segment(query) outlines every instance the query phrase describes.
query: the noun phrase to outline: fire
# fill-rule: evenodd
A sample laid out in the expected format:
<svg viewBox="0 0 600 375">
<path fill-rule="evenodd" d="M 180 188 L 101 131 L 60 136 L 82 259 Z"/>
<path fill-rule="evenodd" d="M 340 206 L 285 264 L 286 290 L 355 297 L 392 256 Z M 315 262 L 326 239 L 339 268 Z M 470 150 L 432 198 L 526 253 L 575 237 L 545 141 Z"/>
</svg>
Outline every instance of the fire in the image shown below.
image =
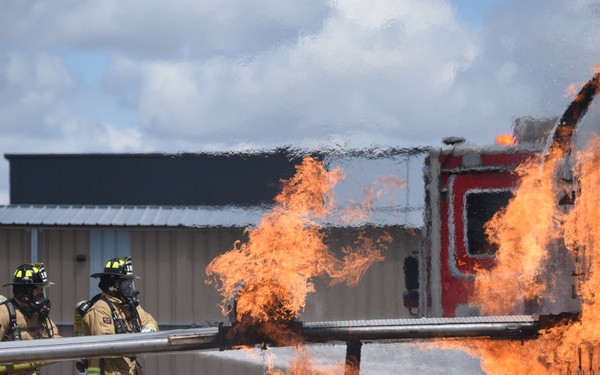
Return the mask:
<svg viewBox="0 0 600 375">
<path fill-rule="evenodd" d="M 507 146 L 512 146 L 517 144 L 517 142 L 516 137 L 512 134 L 501 134 L 496 137 L 496 143 L 499 144 Z"/>
<path fill-rule="evenodd" d="M 600 259 L 594 250 L 600 246 L 600 156 L 597 151 L 600 146 L 599 136 L 589 140 L 586 151 L 575 150 L 573 139 L 576 124 L 593 104 L 592 100 L 600 89 L 600 75 L 596 65 L 594 77 L 581 88 L 557 124 L 548 154 L 521 167 L 518 172 L 522 182 L 507 207 L 495 215 L 486 225 L 487 236 L 498 245 L 495 268 L 488 270 L 478 270 L 475 278 L 472 302 L 482 309 L 482 313 L 492 315 L 515 314 L 539 314 L 541 319 L 550 316 L 561 318 L 560 324 L 541 332 L 538 339 L 522 342 L 497 342 L 486 340 L 471 340 L 461 343 L 448 341 L 434 344 L 448 348 L 459 348 L 481 358 L 482 369 L 488 374 L 594 374 L 600 365 L 600 303 L 597 299 L 600 275 L 596 273 L 600 265 Z M 568 91 L 575 90 L 573 84 Z"/>
<path fill-rule="evenodd" d="M 481 358 L 482 368 L 486 374 L 543 374 L 594 373 L 600 364 L 600 303 L 597 292 L 600 287 L 600 274 L 594 272 L 600 268 L 600 259 L 594 252 L 600 245 L 600 156 L 597 151 L 600 146 L 600 137 L 589 141 L 588 151 L 575 153 L 576 163 L 575 170 L 577 186 L 570 188 L 578 193 L 574 205 L 557 205 L 557 199 L 569 193 L 569 187 L 556 183 L 562 173 L 561 154 L 541 165 L 537 159 L 522 167 L 518 172 L 522 178 L 522 182 L 513 199 L 505 210 L 495 216 L 488 225 L 488 235 L 500 246 L 497 255 L 497 266 L 491 270 L 480 270 L 476 277 L 473 302 L 480 305 L 484 313 L 492 315 L 529 313 L 528 308 L 549 308 L 553 314 L 562 311 L 579 311 L 579 319 L 568 321 L 544 332 L 538 339 L 521 342 L 481 340 L 449 341 L 436 344 L 448 348 L 461 349 Z M 559 269 L 570 265 L 565 275 L 560 275 Z M 578 277 L 572 290 L 573 275 Z"/>
<path fill-rule="evenodd" d="M 567 98 L 568 97 L 573 97 L 578 93 L 579 89 L 576 84 L 572 83 L 566 88 L 565 93 L 564 92 L 563 97 Z"/>
<path fill-rule="evenodd" d="M 291 322 L 303 312 L 308 294 L 315 292 L 314 277 L 325 276 L 330 277 L 330 285 L 345 283 L 351 286 L 358 284 L 361 277 L 372 264 L 384 260 L 381 251 L 391 239 L 385 236 L 375 239 L 360 236 L 355 248 L 347 247 L 342 249 L 343 259 L 338 259 L 325 243 L 326 235 L 322 222 L 336 210 L 333 186 L 344 177 L 342 169 L 325 170 L 322 162 L 306 156 L 292 178 L 283 182 L 282 192 L 275 198 L 276 204 L 261 220 L 257 227 L 246 229 L 247 242 L 236 241 L 232 250 L 217 257 L 207 267 L 208 283 L 214 283 L 223 297 L 221 306 L 223 314 L 234 313 L 237 321 L 234 333 L 244 335 L 248 333 L 268 338 L 279 345 L 300 345 L 302 340 L 289 330 Z M 291 364 L 290 374 L 324 374 L 335 373 L 327 370 L 311 368 L 311 362 L 300 352 L 299 358 Z M 370 206 L 368 198 L 363 204 L 352 206 L 354 210 Z M 344 215 L 355 218 L 365 216 L 344 210 Z M 278 370 L 271 369 L 268 373 L 281 374 Z M 236 303 L 230 303 L 233 296 Z"/>
<path fill-rule="evenodd" d="M 578 94 L 581 95 L 580 90 L 584 85 L 581 83 L 572 83 L 570 84 L 569 84 L 565 91 L 563 95 L 563 97 L 567 98 L 570 97 L 576 97 Z M 592 69 L 592 72 L 594 75 L 600 73 L 600 63 L 596 63 Z"/>
<path fill-rule="evenodd" d="M 525 314 L 523 300 L 534 300 L 540 295 L 544 293 L 545 285 L 537 282 L 540 266 L 547 257 L 547 250 L 553 239 L 558 235 L 555 223 L 556 205 L 556 195 L 549 181 L 553 180 L 553 168 L 540 168 L 540 159 L 534 159 L 520 167 L 515 171 L 520 175 L 521 184 L 507 208 L 495 216 L 488 224 L 487 234 L 491 241 L 498 245 L 495 268 L 491 270 L 479 270 L 475 279 L 475 287 L 472 302 L 480 306 L 483 314 L 492 315 Z M 502 305 L 497 301 L 503 301 Z"/>
</svg>

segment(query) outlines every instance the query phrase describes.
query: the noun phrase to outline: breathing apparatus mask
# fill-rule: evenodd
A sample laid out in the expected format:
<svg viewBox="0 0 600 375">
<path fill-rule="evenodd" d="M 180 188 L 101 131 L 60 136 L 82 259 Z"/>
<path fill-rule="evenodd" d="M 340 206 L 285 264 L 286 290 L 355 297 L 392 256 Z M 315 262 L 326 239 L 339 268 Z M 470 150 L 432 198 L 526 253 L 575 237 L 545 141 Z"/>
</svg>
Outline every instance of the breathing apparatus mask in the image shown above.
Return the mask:
<svg viewBox="0 0 600 375">
<path fill-rule="evenodd" d="M 47 317 L 49 314 L 51 306 L 51 302 L 46 296 L 45 288 L 40 287 L 33 285 L 14 285 L 13 290 L 14 296 L 16 300 L 22 303 L 29 313 L 29 317 L 36 313 L 43 318 Z"/>
<path fill-rule="evenodd" d="M 112 258 L 106 263 L 103 272 L 91 275 L 91 277 L 100 278 L 100 281 L 98 285 L 100 289 L 109 295 L 119 299 L 123 302 L 135 306 L 139 304 L 137 297 L 139 293 L 135 288 L 134 279 L 138 277 L 133 272 L 133 267 L 131 257 L 124 257 L 122 258 Z"/>
<path fill-rule="evenodd" d="M 137 297 L 139 293 L 135 288 L 135 284 L 133 279 L 128 279 L 111 276 L 112 277 L 101 277 L 99 284 L 99 288 L 109 295 L 117 298 L 123 302 L 135 306 L 139 304 Z"/>
<path fill-rule="evenodd" d="M 137 297 L 140 292 L 136 290 L 134 280 L 132 279 L 120 279 L 118 283 L 118 289 L 122 300 L 134 306 L 138 306 L 139 302 Z"/>
<path fill-rule="evenodd" d="M 134 280 L 130 279 L 121 279 L 118 283 L 119 294 L 125 298 L 131 298 L 135 295 L 136 289 L 135 290 Z"/>
</svg>

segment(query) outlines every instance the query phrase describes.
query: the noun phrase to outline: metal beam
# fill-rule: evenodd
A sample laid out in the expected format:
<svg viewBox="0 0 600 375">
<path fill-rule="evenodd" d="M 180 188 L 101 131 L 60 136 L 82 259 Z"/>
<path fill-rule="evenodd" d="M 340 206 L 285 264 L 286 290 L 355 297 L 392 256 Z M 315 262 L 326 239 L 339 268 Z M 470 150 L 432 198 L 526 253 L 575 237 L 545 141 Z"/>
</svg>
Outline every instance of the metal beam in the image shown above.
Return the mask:
<svg viewBox="0 0 600 375">
<path fill-rule="evenodd" d="M 487 337 L 503 339 L 516 339 L 536 337 L 540 328 L 539 319 L 532 316 L 522 316 L 498 316 L 455 318 L 431 318 L 409 319 L 369 320 L 329 322 L 307 322 L 303 324 L 302 333 L 307 340 L 316 342 L 329 341 L 380 340 L 419 339 L 424 339 L 448 337 Z"/>
<path fill-rule="evenodd" d="M 213 349 L 219 348 L 219 328 L 195 328 L 149 333 L 135 333 L 119 335 L 85 336 L 62 338 L 5 342 L 0 342 L 0 364 L 22 363 L 29 362 L 77 360 L 78 359 L 105 356 L 131 356 L 139 354 L 171 352 Z"/>
<path fill-rule="evenodd" d="M 148 333 L 137 333 L 118 335 L 88 336 L 9 342 L 0 342 L 0 364 L 12 364 L 34 362 L 75 360 L 83 358 L 118 356 L 130 356 L 142 354 L 160 354 L 174 352 L 224 349 L 228 327 L 221 326 L 209 328 L 194 328 Z M 296 322 L 306 343 L 341 341 L 355 343 L 362 341 L 395 340 L 414 338 L 420 339 L 446 337 L 487 337 L 501 339 L 527 339 L 536 337 L 540 328 L 540 320 L 532 316 L 501 316 L 495 317 L 443 318 L 372 320 L 316 322 Z"/>
</svg>

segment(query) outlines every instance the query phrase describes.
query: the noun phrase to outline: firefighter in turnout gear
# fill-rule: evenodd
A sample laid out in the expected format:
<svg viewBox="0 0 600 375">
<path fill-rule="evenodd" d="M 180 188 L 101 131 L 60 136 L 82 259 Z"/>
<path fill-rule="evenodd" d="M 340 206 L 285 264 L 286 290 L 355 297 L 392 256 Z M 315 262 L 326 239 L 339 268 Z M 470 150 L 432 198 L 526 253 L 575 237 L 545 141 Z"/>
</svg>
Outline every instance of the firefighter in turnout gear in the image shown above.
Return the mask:
<svg viewBox="0 0 600 375">
<path fill-rule="evenodd" d="M 92 273 L 91 277 L 100 279 L 98 286 L 103 291 L 88 302 L 77 306 L 82 317 L 82 330 L 85 335 L 100 335 L 142 332 L 151 332 L 159 330 L 155 319 L 141 307 L 137 297 L 139 293 L 135 288 L 134 279 L 140 278 L 134 275 L 132 262 L 130 257 L 110 259 L 105 265 L 103 273 Z M 138 375 L 143 375 L 142 368 L 135 357 L 113 357 L 109 358 L 92 358 L 87 361 L 87 375 L 123 375 L 127 374 Z"/>
<path fill-rule="evenodd" d="M 42 263 L 30 263 L 19 266 L 14 272 L 12 282 L 3 286 L 13 286 L 13 297 L 2 302 L 0 306 L 0 341 L 13 341 L 55 338 L 60 337 L 56 325 L 49 317 L 51 303 L 46 297 L 45 288 L 55 284 L 48 280 L 46 271 Z M 37 366 L 43 364 L 28 364 L 21 367 L 29 369 L 16 372 L 11 371 L 10 374 L 39 374 Z"/>
</svg>

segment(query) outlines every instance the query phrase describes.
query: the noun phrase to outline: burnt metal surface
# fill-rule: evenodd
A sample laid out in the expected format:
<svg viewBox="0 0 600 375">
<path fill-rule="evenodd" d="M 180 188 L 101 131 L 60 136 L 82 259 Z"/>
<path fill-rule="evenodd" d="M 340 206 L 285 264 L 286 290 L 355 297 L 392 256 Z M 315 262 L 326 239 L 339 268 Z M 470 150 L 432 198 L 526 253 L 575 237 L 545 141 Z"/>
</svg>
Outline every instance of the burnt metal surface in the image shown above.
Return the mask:
<svg viewBox="0 0 600 375">
<path fill-rule="evenodd" d="M 458 337 L 487 337 L 511 339 L 536 337 L 540 328 L 539 319 L 533 316 L 520 315 L 518 316 L 499 316 L 477 317 L 445 318 L 398 319 L 316 322 L 307 322 L 303 324 L 303 335 L 310 341 L 329 341 L 336 340 L 343 341 L 424 338 Z"/>
<path fill-rule="evenodd" d="M 595 96 L 600 90 L 600 73 L 596 73 L 581 89 L 575 98 L 570 104 L 563 114 L 555 128 L 550 149 L 551 150 L 557 149 L 564 153 L 569 152 L 572 145 L 572 137 L 576 126 L 580 119 L 585 115 Z"/>
</svg>

